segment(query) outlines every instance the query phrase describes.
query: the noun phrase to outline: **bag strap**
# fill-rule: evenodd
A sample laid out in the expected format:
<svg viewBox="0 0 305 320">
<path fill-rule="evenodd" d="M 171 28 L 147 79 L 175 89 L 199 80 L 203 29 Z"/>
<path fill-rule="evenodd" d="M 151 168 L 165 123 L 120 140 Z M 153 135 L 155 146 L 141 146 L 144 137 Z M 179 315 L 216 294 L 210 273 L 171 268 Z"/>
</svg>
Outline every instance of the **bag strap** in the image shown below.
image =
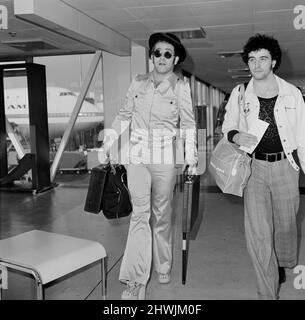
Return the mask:
<svg viewBox="0 0 305 320">
<path fill-rule="evenodd" d="M 241 85 L 240 83 L 239 92 L 239 106 L 243 106 L 242 107 L 244 111 L 245 105 L 245 86 L 243 82 Z M 243 114 L 244 116 L 244 113 Z"/>
<path fill-rule="evenodd" d="M 243 84 L 245 83 L 241 83 L 239 89 L 239 94 L 238 101 L 239 107 L 242 107 L 242 112 L 239 112 L 239 114 L 241 113 L 243 115 L 246 127 L 246 130 L 248 130 L 248 128 L 246 118 L 246 111 L 245 94 L 245 90 L 248 84 L 249 83 Z"/>
<path fill-rule="evenodd" d="M 177 81 L 177 100 L 178 110 L 179 120 L 179 124 L 180 126 L 181 118 L 181 81 L 179 78 Z"/>
</svg>

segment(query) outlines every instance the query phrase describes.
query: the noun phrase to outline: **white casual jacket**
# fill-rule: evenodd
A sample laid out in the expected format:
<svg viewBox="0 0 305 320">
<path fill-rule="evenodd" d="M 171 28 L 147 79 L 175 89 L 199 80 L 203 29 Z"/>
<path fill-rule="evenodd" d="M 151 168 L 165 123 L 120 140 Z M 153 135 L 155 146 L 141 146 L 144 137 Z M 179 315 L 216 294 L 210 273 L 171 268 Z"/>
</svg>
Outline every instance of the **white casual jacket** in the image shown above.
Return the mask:
<svg viewBox="0 0 305 320">
<path fill-rule="evenodd" d="M 298 171 L 300 168 L 296 163 L 292 155 L 293 150 L 297 150 L 298 155 L 303 172 L 305 172 L 305 104 L 300 90 L 291 84 L 277 76 L 275 76 L 279 88 L 279 92 L 274 109 L 274 115 L 283 149 L 290 163 L 294 169 Z M 227 138 L 227 133 L 232 130 L 242 131 L 247 132 L 246 128 L 250 128 L 254 120 L 258 118 L 260 106 L 259 101 L 253 89 L 253 79 L 251 79 L 245 91 L 245 106 L 244 111 L 241 103 L 239 103 L 240 98 L 239 85 L 234 88 L 232 92 L 229 100 L 226 106 L 226 112 L 224 122 L 222 128 L 223 133 Z"/>
</svg>

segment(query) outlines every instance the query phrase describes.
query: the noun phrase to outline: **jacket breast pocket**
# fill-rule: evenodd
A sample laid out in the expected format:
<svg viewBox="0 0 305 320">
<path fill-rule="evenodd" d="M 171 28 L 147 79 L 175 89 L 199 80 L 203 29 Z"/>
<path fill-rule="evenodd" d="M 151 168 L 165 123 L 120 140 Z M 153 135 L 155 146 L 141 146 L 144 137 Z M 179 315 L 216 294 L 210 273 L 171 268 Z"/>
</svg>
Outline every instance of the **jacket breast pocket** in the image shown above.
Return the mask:
<svg viewBox="0 0 305 320">
<path fill-rule="evenodd" d="M 284 104 L 284 107 L 286 112 L 291 112 L 289 111 L 295 112 L 296 110 L 296 102 L 293 96 L 285 96 L 283 100 Z"/>
<path fill-rule="evenodd" d="M 135 108 L 135 110 L 143 109 L 143 106 L 145 106 L 145 94 L 142 92 L 135 92 L 133 95 L 134 104 Z"/>
<path fill-rule="evenodd" d="M 296 125 L 297 119 L 297 111 L 296 107 L 293 107 L 285 106 L 285 114 L 289 124 L 293 127 L 297 126 Z"/>
<path fill-rule="evenodd" d="M 285 104 L 285 113 L 288 120 L 291 124 L 294 124 L 296 122 L 297 118 L 297 114 L 296 110 L 297 110 L 295 106 L 288 106 L 290 105 L 286 106 Z"/>
<path fill-rule="evenodd" d="M 178 116 L 178 102 L 176 97 L 162 97 L 160 103 L 160 116 L 166 119 L 173 119 Z"/>
</svg>

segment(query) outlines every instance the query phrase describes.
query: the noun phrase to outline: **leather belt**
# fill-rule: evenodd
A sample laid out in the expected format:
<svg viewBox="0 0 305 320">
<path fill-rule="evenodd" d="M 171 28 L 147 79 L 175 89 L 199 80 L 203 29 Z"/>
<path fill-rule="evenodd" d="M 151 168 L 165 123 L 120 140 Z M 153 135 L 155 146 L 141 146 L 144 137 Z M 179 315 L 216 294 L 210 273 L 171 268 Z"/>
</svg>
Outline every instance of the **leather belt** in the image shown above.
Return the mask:
<svg viewBox="0 0 305 320">
<path fill-rule="evenodd" d="M 253 152 L 252 157 L 257 159 L 259 160 L 263 160 L 265 161 L 272 162 L 279 161 L 286 158 L 286 156 L 284 152 L 282 151 L 283 152 L 273 153 L 254 153 Z"/>
</svg>

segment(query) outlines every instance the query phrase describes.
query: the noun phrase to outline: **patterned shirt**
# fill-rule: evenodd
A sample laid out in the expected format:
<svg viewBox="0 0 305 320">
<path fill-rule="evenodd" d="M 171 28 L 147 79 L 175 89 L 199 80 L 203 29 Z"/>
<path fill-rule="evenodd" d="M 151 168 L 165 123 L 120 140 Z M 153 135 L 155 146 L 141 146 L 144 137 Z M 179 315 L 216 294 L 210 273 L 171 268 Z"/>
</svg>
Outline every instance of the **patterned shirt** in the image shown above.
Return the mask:
<svg viewBox="0 0 305 320">
<path fill-rule="evenodd" d="M 274 153 L 283 151 L 283 149 L 280 138 L 274 115 L 274 107 L 278 96 L 270 98 L 266 98 L 258 97 L 260 104 L 259 119 L 260 119 L 270 124 L 269 125 L 264 135 L 255 150 L 255 152 L 266 153 Z"/>
</svg>

